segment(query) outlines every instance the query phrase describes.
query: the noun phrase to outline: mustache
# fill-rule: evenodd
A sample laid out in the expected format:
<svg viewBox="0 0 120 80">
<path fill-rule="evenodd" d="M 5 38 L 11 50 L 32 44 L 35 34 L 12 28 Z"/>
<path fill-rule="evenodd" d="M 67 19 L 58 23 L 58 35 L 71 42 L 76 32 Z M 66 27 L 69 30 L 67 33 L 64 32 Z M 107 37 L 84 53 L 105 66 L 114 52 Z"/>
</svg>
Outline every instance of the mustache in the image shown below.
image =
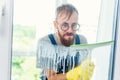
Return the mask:
<svg viewBox="0 0 120 80">
<path fill-rule="evenodd" d="M 65 35 L 69 36 L 73 36 L 75 34 L 71 33 L 66 33 Z"/>
</svg>

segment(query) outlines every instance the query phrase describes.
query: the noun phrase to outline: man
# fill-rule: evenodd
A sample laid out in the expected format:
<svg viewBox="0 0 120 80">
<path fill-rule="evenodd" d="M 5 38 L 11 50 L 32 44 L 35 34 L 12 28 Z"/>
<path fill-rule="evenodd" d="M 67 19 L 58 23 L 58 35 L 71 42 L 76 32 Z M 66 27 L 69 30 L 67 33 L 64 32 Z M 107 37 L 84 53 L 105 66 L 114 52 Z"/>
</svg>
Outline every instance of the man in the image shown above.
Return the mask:
<svg viewBox="0 0 120 80">
<path fill-rule="evenodd" d="M 76 8 L 73 5 L 69 4 L 64 4 L 60 6 L 56 9 L 56 18 L 54 22 L 54 26 L 57 31 L 55 34 L 50 34 L 40 39 L 38 43 L 37 54 L 37 67 L 41 68 L 42 70 L 41 76 L 41 80 L 75 80 L 79 79 L 84 80 L 88 80 L 91 76 L 94 68 L 94 64 L 91 62 L 87 61 L 87 66 L 85 61 L 84 65 L 85 64 L 84 68 L 87 68 L 92 71 L 84 72 L 83 67 L 80 66 L 83 60 L 85 60 L 87 57 L 87 53 L 82 54 L 79 52 L 74 53 L 74 55 L 72 55 L 72 52 L 66 51 L 68 52 L 64 52 L 73 44 L 80 44 L 87 43 L 87 41 L 85 37 L 81 35 L 76 34 L 76 31 L 79 30 L 80 26 L 78 23 L 78 12 Z M 84 78 L 87 76 L 89 76 L 90 77 Z M 89 64 L 91 64 L 90 67 L 89 66 Z M 80 74 L 79 72 L 80 70 Z M 84 74 L 83 76 L 83 72 Z M 74 74 L 76 75 L 73 75 Z M 90 73 L 90 76 L 89 75 Z"/>
</svg>

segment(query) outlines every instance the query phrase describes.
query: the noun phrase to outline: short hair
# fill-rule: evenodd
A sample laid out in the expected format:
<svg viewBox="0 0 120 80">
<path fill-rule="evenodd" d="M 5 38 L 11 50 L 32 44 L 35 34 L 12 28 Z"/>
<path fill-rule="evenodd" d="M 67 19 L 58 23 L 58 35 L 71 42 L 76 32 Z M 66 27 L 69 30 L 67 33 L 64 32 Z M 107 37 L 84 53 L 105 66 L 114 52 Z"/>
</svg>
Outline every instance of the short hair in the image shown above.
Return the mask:
<svg viewBox="0 0 120 80">
<path fill-rule="evenodd" d="M 65 16 L 69 18 L 68 19 L 70 18 L 73 12 L 76 12 L 78 15 L 78 10 L 71 4 L 62 4 L 61 6 L 57 7 L 56 12 L 56 21 L 59 15 L 60 16 L 64 13 L 66 13 L 67 16 Z"/>
</svg>

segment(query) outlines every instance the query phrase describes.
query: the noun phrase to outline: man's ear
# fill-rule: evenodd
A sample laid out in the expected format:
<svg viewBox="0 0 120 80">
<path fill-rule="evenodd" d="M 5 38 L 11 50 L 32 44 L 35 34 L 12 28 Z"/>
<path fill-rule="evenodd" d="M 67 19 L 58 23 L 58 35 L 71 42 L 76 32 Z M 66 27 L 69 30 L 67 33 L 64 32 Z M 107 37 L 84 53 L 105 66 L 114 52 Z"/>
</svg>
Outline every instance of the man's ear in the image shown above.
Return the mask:
<svg viewBox="0 0 120 80">
<path fill-rule="evenodd" d="M 53 22 L 55 29 L 58 29 L 57 23 L 58 22 L 54 21 Z"/>
</svg>

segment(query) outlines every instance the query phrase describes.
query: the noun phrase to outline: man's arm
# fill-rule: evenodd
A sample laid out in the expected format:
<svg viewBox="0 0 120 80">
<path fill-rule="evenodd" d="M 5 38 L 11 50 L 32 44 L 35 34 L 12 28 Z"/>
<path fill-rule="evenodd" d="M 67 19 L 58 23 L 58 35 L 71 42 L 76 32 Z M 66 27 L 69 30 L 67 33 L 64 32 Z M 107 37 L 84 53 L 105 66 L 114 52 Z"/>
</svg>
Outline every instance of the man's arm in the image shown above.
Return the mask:
<svg viewBox="0 0 120 80">
<path fill-rule="evenodd" d="M 57 74 L 52 70 L 46 70 L 45 72 L 47 76 L 48 80 L 67 80 L 66 77 L 66 72 L 65 74 L 61 73 L 62 74 Z"/>
<path fill-rule="evenodd" d="M 72 69 L 66 73 L 64 74 L 60 73 L 62 74 L 57 74 L 52 70 L 47 70 L 46 73 L 48 80 L 80 80 L 78 79 L 86 80 L 90 80 L 90 79 L 92 76 L 94 69 L 94 63 L 88 60 L 85 60 L 82 64 L 78 66 L 73 69 Z"/>
</svg>

